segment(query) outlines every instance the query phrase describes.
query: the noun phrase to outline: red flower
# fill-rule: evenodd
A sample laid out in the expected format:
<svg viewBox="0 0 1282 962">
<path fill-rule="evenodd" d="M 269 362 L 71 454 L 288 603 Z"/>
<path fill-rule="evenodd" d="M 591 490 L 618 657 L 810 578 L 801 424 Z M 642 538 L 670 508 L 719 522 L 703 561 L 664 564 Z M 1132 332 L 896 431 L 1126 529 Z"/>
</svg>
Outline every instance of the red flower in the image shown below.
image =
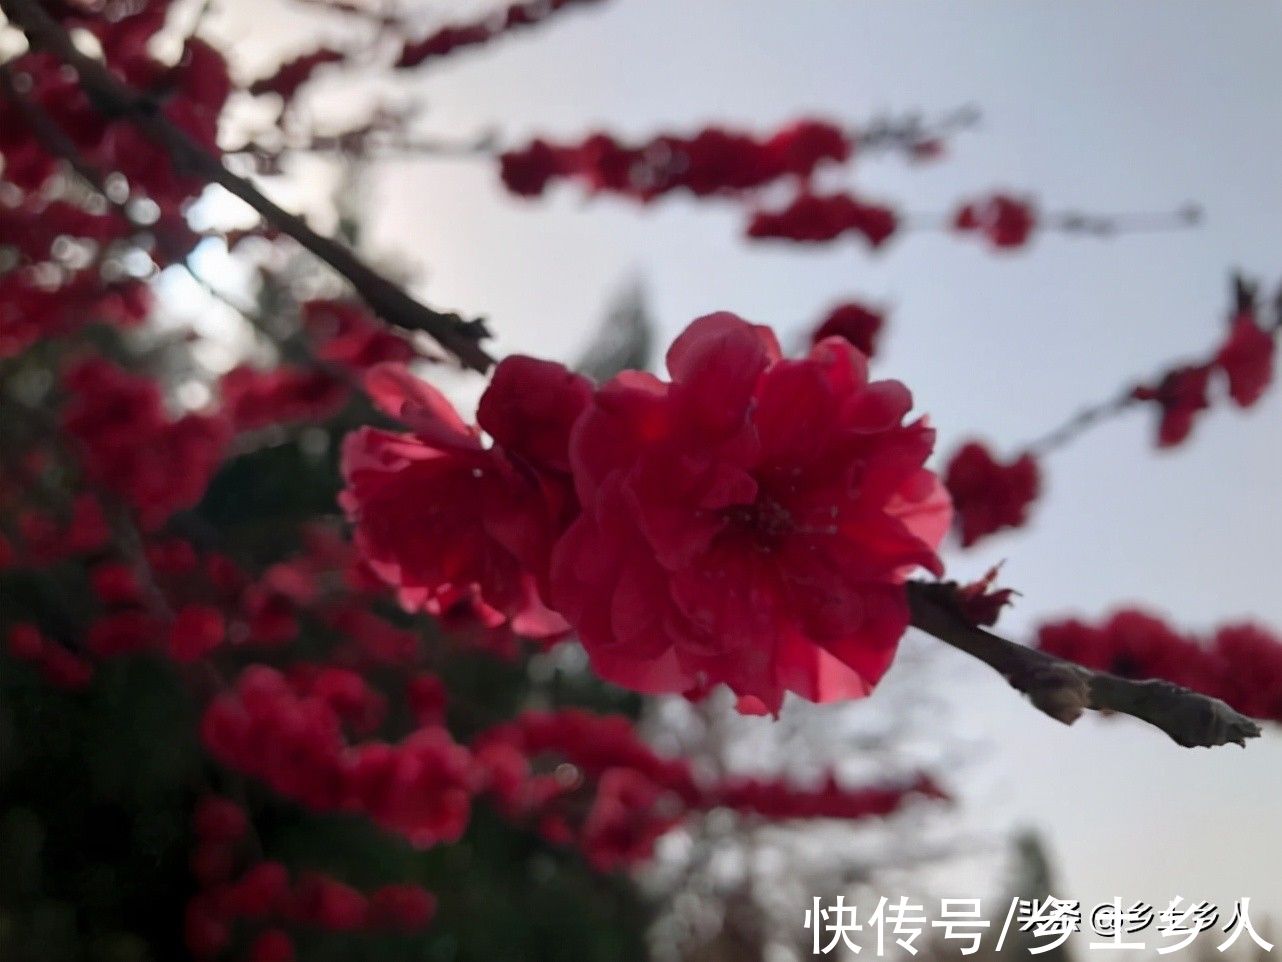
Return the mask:
<svg viewBox="0 0 1282 962">
<path fill-rule="evenodd" d="M 829 337 L 841 337 L 856 347 L 868 358 L 875 356 L 877 339 L 884 324 L 884 317 L 881 313 L 856 302 L 846 302 L 833 307 L 810 337 L 813 345 Z"/>
<path fill-rule="evenodd" d="M 776 211 L 760 210 L 752 215 L 746 234 L 753 239 L 784 239 L 802 243 L 819 243 L 831 241 L 846 233 L 860 234 L 875 249 L 883 244 L 898 230 L 898 219 L 894 211 L 886 207 L 865 202 L 845 194 L 821 195 L 803 191 L 788 205 Z"/>
<path fill-rule="evenodd" d="M 1223 626 L 1215 633 L 1212 643 L 1212 661 L 1218 667 L 1221 684 L 1220 696 L 1243 713 L 1254 717 L 1282 721 L 1282 645 L 1277 636 L 1254 624 L 1245 623 Z"/>
<path fill-rule="evenodd" d="M 225 414 L 238 431 L 254 430 L 273 424 L 300 421 L 323 421 L 339 411 L 347 401 L 350 392 L 346 384 L 327 371 L 283 366 L 263 371 L 242 364 L 227 373 L 218 381 Z"/>
<path fill-rule="evenodd" d="M 234 883 L 228 887 L 223 900 L 230 914 L 250 918 L 260 918 L 278 914 L 287 904 L 289 893 L 289 875 L 285 867 L 278 862 L 264 861 L 252 866 Z"/>
<path fill-rule="evenodd" d="M 160 389 L 154 382 L 123 370 L 99 357 L 81 363 L 66 374 L 65 383 L 71 395 L 63 412 L 63 427 L 78 443 L 86 475 L 135 506 L 145 529 L 155 529 L 176 511 L 193 506 L 200 499 L 220 461 L 228 438 L 228 426 L 221 419 L 192 413 L 173 421 L 167 417 Z"/>
<path fill-rule="evenodd" d="M 507 189 L 518 196 L 533 197 L 541 195 L 552 180 L 562 174 L 566 165 L 563 148 L 556 147 L 541 139 L 535 139 L 523 149 L 507 151 L 500 155 L 500 176 Z"/>
<path fill-rule="evenodd" d="M 1273 335 L 1259 326 L 1253 313 L 1248 311 L 1235 315 L 1228 337 L 1216 356 L 1216 363 L 1228 377 L 1230 395 L 1239 407 L 1249 408 L 1260 399 L 1272 380 L 1274 369 L 1275 341 Z"/>
<path fill-rule="evenodd" d="M 997 461 L 983 445 L 977 442 L 969 442 L 954 454 L 946 469 L 944 482 L 952 498 L 963 546 L 968 547 L 988 535 L 1005 528 L 1022 526 L 1026 521 L 1029 507 L 1038 495 L 1040 482 L 1038 465 L 1031 455 L 1025 454 L 1007 465 Z"/>
<path fill-rule="evenodd" d="M 143 594 L 135 569 L 131 564 L 118 561 L 108 561 L 96 565 L 90 572 L 90 586 L 97 598 L 106 605 L 132 605 L 141 603 Z"/>
<path fill-rule="evenodd" d="M 398 744 L 367 743 L 354 750 L 347 763 L 346 776 L 349 806 L 366 813 L 377 824 L 401 833 L 415 846 L 426 847 L 440 843 L 457 841 L 466 829 L 470 814 L 475 775 L 467 749 L 455 743 L 444 728 L 422 728 Z"/>
<path fill-rule="evenodd" d="M 959 209 L 954 217 L 953 226 L 957 231 L 981 233 L 997 249 L 1014 249 L 1025 245 L 1037 224 L 1036 210 L 1031 203 L 1009 195 L 998 193 L 986 198 L 965 204 Z"/>
<path fill-rule="evenodd" d="M 687 811 L 679 798 L 636 771 L 626 768 L 614 768 L 602 774 L 593 806 L 583 824 L 581 844 L 588 861 L 597 870 L 607 872 L 627 867 L 651 858 L 656 841 L 684 819 Z"/>
<path fill-rule="evenodd" d="M 219 609 L 205 605 L 191 604 L 185 606 L 178 611 L 169 631 L 168 650 L 170 657 L 179 662 L 189 662 L 197 660 L 217 648 L 224 641 L 225 625 L 222 613 Z"/>
<path fill-rule="evenodd" d="M 1166 374 L 1157 386 L 1137 386 L 1132 393 L 1137 400 L 1155 402 L 1161 409 L 1157 442 L 1159 447 L 1173 447 L 1185 441 L 1191 432 L 1197 414 L 1209 407 L 1208 391 L 1213 365 L 1195 365 L 1175 368 Z"/>
<path fill-rule="evenodd" d="M 382 324 L 357 304 L 339 300 L 316 299 L 305 302 L 300 308 L 305 329 L 313 340 L 313 347 L 319 359 L 350 368 L 363 370 L 382 362 L 409 362 L 416 353 L 410 342 Z"/>
<path fill-rule="evenodd" d="M 555 178 L 578 179 L 594 192 L 614 192 L 646 202 L 682 189 L 700 197 L 742 193 L 791 176 L 806 182 L 821 165 L 846 161 L 854 148 L 850 138 L 841 128 L 822 120 L 802 119 L 764 138 L 711 126 L 691 136 L 662 134 L 647 141 L 627 144 L 605 134 L 594 134 L 578 144 L 558 145 L 537 138 L 523 148 L 500 154 L 501 176 L 509 191 L 521 196 L 539 196 Z"/>
<path fill-rule="evenodd" d="M 331 931 L 352 931 L 365 926 L 369 903 L 362 894 L 353 888 L 328 876 L 317 873 L 308 873 L 299 878 L 291 895 L 290 917 L 297 922 L 314 926 Z"/>
<path fill-rule="evenodd" d="M 350 435 L 344 446 L 343 471 L 348 485 L 341 502 L 356 526 L 356 544 L 373 571 L 397 589 L 404 606 L 442 615 L 462 601 L 472 604 L 485 625 L 494 626 L 510 619 L 515 631 L 529 637 L 548 637 L 565 632 L 565 622 L 543 604 L 537 577 L 546 571 L 552 544 L 574 509 L 567 453 L 570 428 L 590 397 L 590 382 L 556 364 L 515 356 L 500 363 L 480 404 L 478 421 L 496 443 L 484 448 L 477 431 L 464 424 L 439 392 L 393 364 L 372 369 L 366 385 L 377 404 L 409 425 L 414 433 L 402 434 L 367 428 Z"/>
<path fill-rule="evenodd" d="M 783 361 L 772 333 L 723 312 L 696 320 L 668 351 L 672 384 L 640 372 L 626 372 L 600 389 L 572 435 L 571 456 L 582 513 L 555 549 L 551 584 L 557 608 L 577 630 L 601 676 L 644 692 L 697 692 L 719 682 L 775 711 L 787 689 L 818 701 L 865 695 L 885 671 L 909 619 L 901 583 L 917 565 L 941 571 L 935 550 L 951 518 L 947 499 L 935 476 L 922 467 L 935 437 L 924 421 L 902 423 L 913 401 L 898 381 L 868 382 L 865 358 L 841 339 L 824 340 L 804 360 Z"/>
</svg>

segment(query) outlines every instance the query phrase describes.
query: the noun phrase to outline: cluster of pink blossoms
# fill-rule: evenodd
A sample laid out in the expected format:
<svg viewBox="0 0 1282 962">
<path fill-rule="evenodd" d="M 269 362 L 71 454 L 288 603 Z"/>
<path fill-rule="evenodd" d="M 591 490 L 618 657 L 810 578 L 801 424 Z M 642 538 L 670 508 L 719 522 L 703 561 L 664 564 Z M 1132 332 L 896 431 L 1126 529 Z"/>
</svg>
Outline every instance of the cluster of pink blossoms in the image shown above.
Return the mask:
<svg viewBox="0 0 1282 962">
<path fill-rule="evenodd" d="M 1282 640 L 1258 625 L 1247 623 L 1224 625 L 1205 639 L 1176 631 L 1160 618 L 1137 609 L 1123 609 L 1095 626 L 1076 619 L 1043 624 L 1037 633 L 1038 648 L 1094 669 L 1133 679 L 1160 678 L 1221 699 L 1239 711 L 1254 718 L 1282 721 Z"/>
<path fill-rule="evenodd" d="M 405 606 L 440 613 L 466 600 L 488 624 L 509 619 L 519 633 L 546 638 L 574 629 L 601 676 L 638 691 L 697 694 L 724 683 L 741 696 L 746 710 L 777 711 L 787 690 L 818 701 L 865 695 L 886 670 L 910 618 L 902 584 L 915 568 L 942 571 L 935 550 L 950 520 L 949 498 L 924 463 L 933 448 L 933 431 L 921 420 L 904 423 L 913 401 L 902 383 L 868 380 L 866 358 L 843 338 L 824 339 L 802 360 L 784 360 L 772 333 L 726 313 L 696 320 L 667 352 L 671 383 L 641 372 L 626 372 L 598 388 L 554 364 L 513 357 L 500 364 L 480 404 L 478 420 L 494 441 L 488 448 L 434 389 L 392 366 L 371 371 L 369 393 L 411 429 L 405 434 L 365 428 L 347 439 L 343 503 L 356 526 L 356 542 L 374 572 L 396 588 Z"/>
</svg>

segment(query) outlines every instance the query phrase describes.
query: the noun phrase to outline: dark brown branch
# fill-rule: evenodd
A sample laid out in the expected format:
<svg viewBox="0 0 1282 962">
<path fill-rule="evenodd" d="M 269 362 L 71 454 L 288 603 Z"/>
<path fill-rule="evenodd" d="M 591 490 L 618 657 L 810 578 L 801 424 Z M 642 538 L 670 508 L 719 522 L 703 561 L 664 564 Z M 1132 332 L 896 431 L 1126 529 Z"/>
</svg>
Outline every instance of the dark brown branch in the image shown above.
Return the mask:
<svg viewBox="0 0 1282 962">
<path fill-rule="evenodd" d="M 43 9 L 39 0 L 0 0 L 0 10 L 25 33 L 32 47 L 50 53 L 75 70 L 89 99 L 105 116 L 132 122 L 167 152 L 176 168 L 221 186 L 245 202 L 277 230 L 288 235 L 347 279 L 375 313 L 394 326 L 427 332 L 465 366 L 484 373 L 494 361 L 479 343 L 487 334 L 483 323 L 426 307 L 362 261 L 357 255 L 336 241 L 312 230 L 303 219 L 286 211 L 261 193 L 251 182 L 229 171 L 217 158 L 164 116 L 156 101 L 126 85 L 103 64 L 78 50 L 66 30 Z"/>
<path fill-rule="evenodd" d="M 1134 388 L 1128 387 L 1113 398 L 1082 408 L 1063 423 L 1026 445 L 1021 451 L 1037 457 L 1042 457 L 1065 446 L 1090 429 L 1141 402 L 1134 395 Z"/>
<path fill-rule="evenodd" d="M 1159 679 L 1135 681 L 1092 670 L 1038 650 L 1021 646 L 968 623 L 954 603 L 955 584 L 910 582 L 907 587 L 913 626 L 989 665 L 1048 716 L 1070 725 L 1087 709 L 1128 714 L 1156 726 L 1183 747 L 1211 747 L 1231 743 L 1245 745 L 1246 740 L 1262 734 L 1259 725 L 1219 700 Z"/>
</svg>

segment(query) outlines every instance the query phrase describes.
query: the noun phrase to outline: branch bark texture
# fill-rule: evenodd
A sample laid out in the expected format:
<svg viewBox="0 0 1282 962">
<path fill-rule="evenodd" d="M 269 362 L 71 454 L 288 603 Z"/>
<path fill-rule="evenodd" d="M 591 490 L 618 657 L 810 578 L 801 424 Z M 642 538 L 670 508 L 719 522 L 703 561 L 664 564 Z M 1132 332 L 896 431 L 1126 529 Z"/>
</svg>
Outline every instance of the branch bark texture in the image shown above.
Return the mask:
<svg viewBox="0 0 1282 962">
<path fill-rule="evenodd" d="M 954 602 L 956 586 L 949 583 L 908 582 L 907 587 L 913 626 L 989 665 L 1048 716 L 1071 725 L 1086 709 L 1131 715 L 1157 727 L 1183 747 L 1210 747 L 1232 743 L 1240 745 L 1262 733 L 1259 725 L 1220 700 L 1159 679 L 1136 681 L 1092 670 L 1038 650 L 1016 644 L 968 622 Z"/>
</svg>

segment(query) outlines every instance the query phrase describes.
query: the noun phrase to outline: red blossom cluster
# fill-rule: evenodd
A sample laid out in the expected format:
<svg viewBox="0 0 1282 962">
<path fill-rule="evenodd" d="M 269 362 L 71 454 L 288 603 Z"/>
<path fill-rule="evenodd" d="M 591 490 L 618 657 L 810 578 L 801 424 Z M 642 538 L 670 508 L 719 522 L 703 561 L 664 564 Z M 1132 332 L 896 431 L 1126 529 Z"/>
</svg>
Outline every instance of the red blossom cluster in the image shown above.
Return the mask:
<svg viewBox="0 0 1282 962">
<path fill-rule="evenodd" d="M 309 870 L 292 879 L 288 868 L 279 862 L 250 857 L 248 838 L 252 827 L 245 812 L 236 802 L 217 796 L 206 796 L 196 804 L 191 824 L 195 842 L 190 859 L 191 872 L 201 889 L 188 901 L 184 924 L 187 949 L 198 959 L 217 958 L 232 942 L 239 928 L 241 937 L 252 936 L 247 962 L 290 962 L 294 957 L 293 939 L 280 926 L 336 932 L 414 932 L 427 926 L 435 914 L 436 898 L 417 884 L 390 883 L 366 894 L 328 875 Z"/>
<path fill-rule="evenodd" d="M 728 313 L 697 319 L 667 353 L 672 382 L 628 371 L 596 390 L 558 366 L 516 357 L 501 363 L 480 404 L 479 421 L 495 440 L 487 449 L 438 393 L 396 368 L 376 368 L 368 383 L 369 392 L 413 430 L 408 435 L 363 428 L 345 446 L 346 506 L 370 567 L 397 589 L 405 606 L 438 612 L 466 597 L 488 623 L 510 619 L 518 632 L 547 637 L 574 627 L 600 675 L 639 691 L 697 694 L 724 683 L 742 696 L 744 710 L 777 711 L 786 690 L 819 701 L 866 695 L 888 666 L 909 619 L 901 583 L 916 566 L 941 571 L 934 551 L 951 517 L 947 496 L 925 464 L 934 434 L 922 420 L 904 424 L 912 396 L 898 381 L 869 382 L 865 357 L 844 339 L 824 339 L 803 360 L 783 360 L 772 333 Z"/>
<path fill-rule="evenodd" d="M 199 500 L 221 460 L 230 437 L 229 425 L 218 415 L 188 414 L 175 419 L 168 416 L 160 386 L 150 379 L 126 371 L 101 358 L 90 358 L 69 369 L 63 379 L 68 398 L 62 413 L 62 430 L 74 441 L 87 478 L 133 507 L 144 529 L 155 529 L 179 509 L 190 507 Z"/>
<path fill-rule="evenodd" d="M 486 770 L 491 799 L 507 816 L 530 821 L 548 840 L 580 846 L 590 863 L 606 871 L 642 862 L 652 855 L 654 842 L 694 813 L 723 809 L 772 820 L 835 818 L 853 820 L 890 815 L 915 797 L 947 798 L 930 780 L 922 777 L 902 786 L 851 789 L 840 785 L 830 773 L 815 787 L 800 787 L 781 780 L 734 777 L 710 781 L 697 778 L 687 760 L 661 757 L 638 737 L 630 723 L 622 717 L 602 717 L 574 709 L 555 712 L 528 712 L 479 736 L 475 744 L 476 759 Z"/>
<path fill-rule="evenodd" d="M 41 339 L 68 334 L 94 322 L 127 326 L 144 320 L 150 307 L 150 293 L 143 280 L 104 270 L 114 244 L 142 235 L 153 242 L 142 245 L 159 267 L 179 262 L 200 240 L 188 225 L 183 212 L 206 185 L 178 168 L 163 150 L 126 119 L 111 116 L 91 101 L 74 74 L 46 52 L 29 52 L 6 62 L 0 101 L 0 156 L 3 160 L 4 201 L 0 205 L 0 246 L 17 248 L 23 257 L 18 266 L 0 275 L 0 358 L 12 356 Z M 54 12 L 64 27 L 87 30 L 99 42 L 106 65 L 125 81 L 154 98 L 155 109 L 209 152 L 218 154 L 218 120 L 233 87 L 224 57 L 201 39 L 188 38 L 178 62 L 167 65 L 150 55 L 148 43 L 165 24 L 169 0 L 145 0 L 134 4 L 112 4 L 108 15 L 76 4 L 60 4 Z M 85 208 L 54 191 L 62 162 L 73 162 L 92 179 L 117 176 L 111 195 L 113 210 Z M 156 207 L 143 221 L 125 215 L 147 201 Z"/>
<path fill-rule="evenodd" d="M 505 151 L 500 157 L 502 181 L 512 193 L 528 197 L 541 195 L 554 180 L 577 180 L 593 193 L 615 193 L 647 202 L 676 191 L 686 191 L 698 197 L 745 193 L 789 177 L 806 183 L 821 165 L 847 162 L 854 150 L 854 138 L 834 123 L 803 118 L 765 137 L 712 127 L 691 136 L 661 135 L 639 144 L 625 144 L 604 133 L 594 134 L 578 144 L 558 145 L 538 138 L 522 149 Z"/>
<path fill-rule="evenodd" d="M 954 216 L 952 223 L 954 229 L 963 233 L 974 233 L 982 237 L 995 248 L 1001 250 L 1024 247 L 1038 224 L 1037 210 L 1031 201 L 1002 193 L 996 193 L 990 196 L 961 205 Z"/>
<path fill-rule="evenodd" d="M 236 431 L 247 431 L 275 424 L 324 420 L 338 412 L 348 401 L 350 394 L 349 384 L 327 370 L 280 365 L 263 370 L 243 364 L 223 375 L 218 384 L 223 410 Z"/>
<path fill-rule="evenodd" d="M 494 627 L 510 620 L 517 633 L 534 638 L 556 637 L 569 630 L 564 620 L 545 604 L 547 571 L 553 544 L 576 508 L 568 457 L 570 431 L 591 396 L 591 383 L 556 364 L 517 356 L 499 364 L 478 410 L 478 421 L 495 442 L 486 448 L 478 431 L 465 425 L 440 393 L 399 366 L 373 368 L 365 384 L 375 404 L 413 429 L 405 435 L 367 427 L 349 436 L 344 447 L 344 472 L 348 485 L 342 502 L 356 525 L 356 543 L 374 572 L 396 588 L 405 607 L 442 615 L 463 603 L 487 626 Z"/>
<path fill-rule="evenodd" d="M 496 37 L 519 29 L 536 25 L 559 11 L 577 5 L 599 2 L 601 0 L 527 0 L 512 5 L 487 18 L 473 22 L 445 26 L 419 40 L 407 41 L 402 48 L 395 66 L 402 69 L 417 67 L 428 61 L 446 56 L 459 49 L 486 44 Z"/>
<path fill-rule="evenodd" d="M 1238 407 L 1249 408 L 1261 398 L 1274 378 L 1277 326 L 1266 327 L 1254 306 L 1248 305 L 1230 318 L 1225 339 L 1208 360 L 1174 367 L 1154 383 L 1135 387 L 1131 395 L 1135 400 L 1154 404 L 1160 411 L 1157 442 L 1160 447 L 1172 447 L 1183 443 L 1190 435 L 1198 415 L 1211 406 L 1211 388 L 1222 377 L 1229 396 Z"/>
<path fill-rule="evenodd" d="M 222 412 L 236 431 L 250 431 L 271 425 L 324 421 L 344 408 L 351 398 L 356 375 L 376 365 L 389 362 L 405 363 L 419 355 L 410 341 L 388 329 L 357 304 L 343 300 L 319 299 L 304 301 L 299 308 L 300 320 L 312 363 L 305 365 L 278 363 L 263 370 L 243 363 L 222 376 L 218 384 Z"/>
<path fill-rule="evenodd" d="M 807 190 L 801 192 L 786 205 L 776 210 L 758 210 L 752 216 L 747 227 L 747 237 L 758 240 L 775 239 L 812 244 L 829 242 L 847 234 L 854 234 L 862 238 L 874 249 L 881 247 L 895 234 L 900 225 L 896 212 L 890 207 L 865 201 L 846 193 L 817 194 Z"/>
<path fill-rule="evenodd" d="M 759 209 L 751 216 L 746 235 L 753 239 L 785 240 L 810 244 L 827 243 L 849 234 L 859 236 L 874 249 L 880 248 L 893 236 L 910 225 L 893 207 L 868 202 L 850 193 L 816 193 L 802 189 L 788 204 L 776 209 Z M 963 203 L 947 225 L 956 233 L 981 235 L 995 249 L 1008 250 L 1025 246 L 1038 224 L 1035 208 L 1030 203 L 1000 192 L 990 196 Z"/>
<path fill-rule="evenodd" d="M 943 476 L 944 483 L 952 499 L 961 544 L 967 548 L 989 535 L 1007 528 L 1020 527 L 1026 522 L 1029 508 L 1040 492 L 1040 473 L 1036 459 L 1025 453 L 1009 463 L 999 462 L 983 444 L 972 440 L 959 448 L 949 460 Z"/>
<path fill-rule="evenodd" d="M 725 808 L 769 819 L 828 818 L 858 819 L 892 814 L 911 797 L 946 797 L 926 778 L 898 787 L 847 789 L 829 777 L 815 790 L 771 780 L 735 778 L 707 783 L 696 778 L 687 760 L 663 758 L 640 739 L 628 720 L 571 709 L 548 713 L 527 712 L 478 734 L 469 748 L 459 745 L 433 720 L 398 743 L 348 740 L 347 733 L 371 733 L 382 706 L 357 674 L 329 668 L 301 675 L 257 667 L 245 671 L 232 691 L 216 698 L 201 723 L 204 742 L 214 756 L 231 768 L 264 781 L 278 793 L 314 809 L 360 812 L 421 848 L 455 840 L 466 829 L 473 798 L 487 798 L 507 817 L 530 825 L 552 843 L 580 847 L 592 865 L 607 871 L 649 859 L 655 841 L 694 812 Z"/>
<path fill-rule="evenodd" d="M 93 677 L 93 668 L 91 664 L 61 644 L 45 637 L 35 625 L 21 621 L 11 627 L 7 641 L 7 650 L 14 658 L 34 664 L 45 679 L 57 687 L 69 690 L 80 690 L 89 685 Z"/>
<path fill-rule="evenodd" d="M 1137 609 L 1122 609 L 1097 625 L 1074 619 L 1043 624 L 1037 632 L 1037 648 L 1094 669 L 1133 679 L 1160 678 L 1221 699 L 1242 713 L 1258 719 L 1282 721 L 1282 640 L 1257 624 L 1239 623 L 1222 626 L 1205 639 L 1178 631 L 1156 616 Z"/>
<path fill-rule="evenodd" d="M 300 308 L 304 330 L 318 360 L 352 371 L 362 371 L 382 362 L 409 362 L 418 353 L 410 342 L 373 318 L 364 308 L 350 301 L 330 299 L 312 299 L 303 303 Z"/>
<path fill-rule="evenodd" d="M 371 741 L 350 745 L 345 730 L 368 734 L 370 714 L 378 711 L 376 697 L 359 675 L 334 668 L 310 683 L 262 666 L 247 668 L 232 689 L 213 700 L 202 721 L 202 739 L 212 755 L 230 767 L 261 779 L 281 795 L 315 810 L 359 811 L 378 824 L 402 834 L 416 846 L 424 847 L 458 839 L 466 826 L 477 779 L 467 752 L 441 727 L 424 727 L 395 743 Z"/>
<path fill-rule="evenodd" d="M 43 505 L 26 503 L 16 508 L 17 517 L 15 538 L 10 547 L 10 566 L 25 562 L 32 565 L 47 565 L 102 549 L 112 535 L 99 499 L 91 493 L 81 492 L 74 497 L 66 510 L 56 512 Z M 39 467 L 27 474 L 27 479 L 34 479 L 39 473 Z M 21 500 L 9 494 L 10 507 Z"/>
</svg>

